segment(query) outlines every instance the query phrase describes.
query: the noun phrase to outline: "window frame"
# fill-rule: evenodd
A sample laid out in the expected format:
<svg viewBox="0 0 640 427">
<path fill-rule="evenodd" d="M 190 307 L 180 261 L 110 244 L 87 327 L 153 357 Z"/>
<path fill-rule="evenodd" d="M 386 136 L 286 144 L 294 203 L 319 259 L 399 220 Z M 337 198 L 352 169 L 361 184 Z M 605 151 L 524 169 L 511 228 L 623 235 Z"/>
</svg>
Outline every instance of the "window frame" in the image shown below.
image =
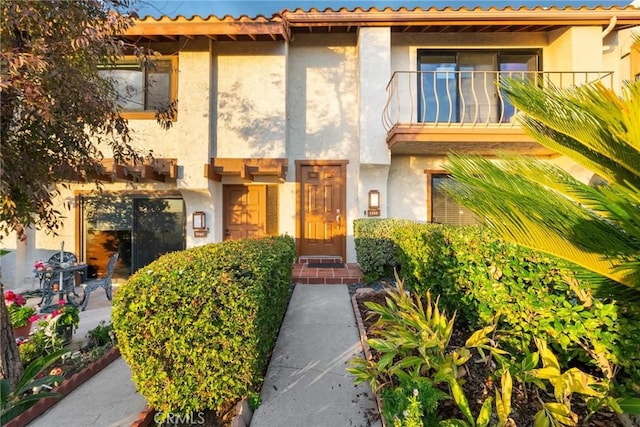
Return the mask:
<svg viewBox="0 0 640 427">
<path fill-rule="evenodd" d="M 448 225 L 453 226 L 457 226 L 457 225 L 445 223 L 435 222 L 433 220 L 433 185 L 432 181 L 434 176 L 443 176 L 451 178 L 451 174 L 445 170 L 441 169 L 428 169 L 424 171 L 427 181 L 426 201 L 427 209 L 427 216 L 426 221 L 427 223 Z M 476 225 L 480 224 L 480 221 L 476 220 Z M 456 201 L 455 203 L 459 205 Z M 474 213 L 470 211 L 472 214 Z"/>
<path fill-rule="evenodd" d="M 177 100 L 178 90 L 178 56 L 161 56 L 152 57 L 152 62 L 158 61 L 169 62 L 170 64 L 170 82 L 169 86 L 170 92 L 170 97 L 169 102 L 174 102 Z M 150 119 L 156 120 L 156 110 L 135 111 L 120 109 L 120 114 L 123 118 L 135 120 L 141 119 L 143 120 Z M 139 63 L 137 57 L 129 55 L 127 55 L 112 66 L 101 68 L 100 71 L 105 70 L 116 70 L 121 69 L 125 66 Z M 178 115 L 177 109 L 172 121 L 177 121 Z"/>
<path fill-rule="evenodd" d="M 491 57 L 493 64 L 493 72 L 500 72 L 501 64 L 506 63 L 501 60 L 505 57 L 519 55 L 525 56 L 526 55 L 535 56 L 537 69 L 531 72 L 539 72 L 543 70 L 542 61 L 542 48 L 515 48 L 459 49 L 441 49 L 421 48 L 417 49 L 416 60 L 416 70 L 419 74 L 422 70 L 422 65 L 429 62 L 424 62 L 424 58 L 432 57 L 453 58 L 455 66 L 455 72 L 462 72 L 465 64 L 461 64 L 461 56 L 467 54 L 483 54 Z M 430 121 L 421 119 L 424 115 L 425 107 L 424 102 L 426 101 L 419 95 L 423 92 L 422 83 L 422 79 L 419 75 L 416 81 L 416 93 L 418 94 L 417 105 L 417 120 L 422 123 L 433 123 Z M 452 123 L 459 123 L 461 119 L 460 116 L 460 108 L 459 93 L 460 89 L 456 81 L 456 98 L 455 103 L 451 106 L 455 111 L 449 113 L 456 117 Z M 434 122 L 439 124 L 438 116 Z"/>
</svg>

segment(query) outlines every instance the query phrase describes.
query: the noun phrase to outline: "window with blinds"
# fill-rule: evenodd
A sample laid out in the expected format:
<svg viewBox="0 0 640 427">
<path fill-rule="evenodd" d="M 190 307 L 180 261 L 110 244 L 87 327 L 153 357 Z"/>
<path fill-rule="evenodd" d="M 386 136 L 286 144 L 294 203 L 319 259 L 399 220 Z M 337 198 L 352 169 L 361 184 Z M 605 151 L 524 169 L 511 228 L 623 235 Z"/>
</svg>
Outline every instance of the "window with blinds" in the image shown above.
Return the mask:
<svg viewBox="0 0 640 427">
<path fill-rule="evenodd" d="M 443 191 L 442 186 L 446 182 L 452 179 L 448 174 L 429 174 L 429 180 L 431 200 L 429 202 L 431 207 L 430 211 L 431 215 L 430 222 L 444 224 L 459 226 L 468 225 L 476 225 L 481 223 L 476 216 L 468 209 L 460 205 Z"/>
</svg>

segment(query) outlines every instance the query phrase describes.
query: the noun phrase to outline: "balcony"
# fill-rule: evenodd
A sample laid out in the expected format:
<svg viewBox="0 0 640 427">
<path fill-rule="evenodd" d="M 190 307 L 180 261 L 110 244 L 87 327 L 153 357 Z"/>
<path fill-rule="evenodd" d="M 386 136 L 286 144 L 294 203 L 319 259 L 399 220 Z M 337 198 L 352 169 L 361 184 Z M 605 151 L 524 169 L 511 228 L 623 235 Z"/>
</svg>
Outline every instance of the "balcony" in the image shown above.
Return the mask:
<svg viewBox="0 0 640 427">
<path fill-rule="evenodd" d="M 613 86 L 613 74 L 609 72 L 517 72 L 454 70 L 425 71 L 399 71 L 394 73 L 387 87 L 387 100 L 383 114 L 383 123 L 387 133 L 387 144 L 393 154 L 424 154 L 443 155 L 452 151 L 488 155 L 500 150 L 543 156 L 550 156 L 556 154 L 539 144 L 526 134 L 514 118 L 518 111 L 505 97 L 497 83 L 507 78 L 528 79 L 541 86 L 563 88 L 600 81 L 607 87 Z"/>
</svg>

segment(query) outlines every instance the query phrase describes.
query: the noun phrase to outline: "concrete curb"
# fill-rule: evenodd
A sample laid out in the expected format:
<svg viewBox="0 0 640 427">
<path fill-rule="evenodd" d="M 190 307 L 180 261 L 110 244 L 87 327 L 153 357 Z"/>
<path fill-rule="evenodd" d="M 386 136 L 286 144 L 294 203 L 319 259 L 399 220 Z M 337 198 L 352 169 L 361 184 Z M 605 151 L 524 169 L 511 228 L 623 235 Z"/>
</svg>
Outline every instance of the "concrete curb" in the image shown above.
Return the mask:
<svg viewBox="0 0 640 427">
<path fill-rule="evenodd" d="M 370 293 L 375 293 L 380 292 L 369 288 L 362 288 L 357 290 L 355 294 L 351 298 L 355 318 L 358 329 L 361 344 L 366 360 L 372 360 L 373 358 L 370 347 L 368 344 L 368 339 L 366 331 L 358 305 L 357 298 L 360 295 Z M 378 411 L 380 416 L 379 418 L 383 427 L 387 427 L 382 413 L 383 403 L 379 394 L 372 390 L 374 394 Z M 379 291 L 383 293 L 387 291 Z"/>
<path fill-rule="evenodd" d="M 253 411 L 249 408 L 249 403 L 247 399 L 243 399 L 236 404 L 235 409 L 235 415 L 231 422 L 231 427 L 249 427 L 253 416 Z M 151 406 L 147 406 L 147 408 L 139 414 L 138 418 L 131 424 L 131 427 L 150 427 L 155 425 L 155 421 L 154 419 L 156 412 Z"/>
</svg>

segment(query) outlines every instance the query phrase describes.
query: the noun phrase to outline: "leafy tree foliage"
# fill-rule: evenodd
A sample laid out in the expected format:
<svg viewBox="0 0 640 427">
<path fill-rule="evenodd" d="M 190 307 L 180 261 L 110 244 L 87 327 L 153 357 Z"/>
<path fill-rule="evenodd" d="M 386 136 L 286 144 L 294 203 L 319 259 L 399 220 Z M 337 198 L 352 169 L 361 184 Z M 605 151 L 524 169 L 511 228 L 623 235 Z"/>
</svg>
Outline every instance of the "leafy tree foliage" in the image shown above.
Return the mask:
<svg viewBox="0 0 640 427">
<path fill-rule="evenodd" d="M 91 0 L 69 1 L 41 0 L 37 1 L 2 1 L 0 8 L 0 37 L 2 41 L 0 95 L 2 147 L 0 161 L 0 231 L 3 235 L 15 230 L 21 236 L 25 227 L 32 226 L 55 231 L 61 219 L 52 202 L 59 192 L 54 184 L 71 179 L 90 179 L 97 176 L 104 150 L 112 151 L 116 160 L 136 159 L 137 154 L 130 144 L 131 139 L 127 123 L 118 112 L 113 83 L 99 76 L 99 67 L 112 65 L 126 52 L 141 55 L 116 36 L 132 24 L 129 0 Z"/>
<path fill-rule="evenodd" d="M 449 193 L 459 202 L 483 217 L 486 223 L 503 237 L 524 246 L 543 251 L 568 260 L 584 268 L 589 280 L 606 295 L 639 297 L 640 283 L 640 82 L 629 83 L 621 96 L 599 84 L 560 90 L 556 88 L 541 88 L 528 81 L 510 80 L 503 87 L 512 101 L 524 114 L 519 120 L 527 132 L 543 145 L 569 157 L 602 178 L 597 185 L 585 185 L 549 162 L 522 157 L 504 156 L 496 162 L 476 157 L 452 155 L 448 169 L 456 180 L 448 188 Z"/>
<path fill-rule="evenodd" d="M 136 54 L 145 66 L 151 64 L 148 53 L 128 45 L 116 36 L 133 23 L 129 0 L 86 0 L 64 1 L 49 0 L 29 1 L 0 1 L 0 37 L 1 45 L 0 68 L 0 136 L 2 140 L 0 151 L 0 238 L 12 231 L 23 237 L 25 227 L 33 226 L 55 231 L 61 219 L 52 202 L 59 193 L 56 185 L 70 179 L 92 179 L 101 169 L 102 150 L 109 150 L 116 161 L 139 159 L 139 154 L 133 149 L 127 123 L 118 112 L 116 91 L 112 82 L 99 76 L 99 66 L 113 66 L 124 53 Z M 14 385 L 22 371 L 12 331 L 7 322 L 1 322 L 0 334 L 0 378 L 6 378 Z M 2 320 L 8 318 L 5 304 L 0 307 Z"/>
</svg>

